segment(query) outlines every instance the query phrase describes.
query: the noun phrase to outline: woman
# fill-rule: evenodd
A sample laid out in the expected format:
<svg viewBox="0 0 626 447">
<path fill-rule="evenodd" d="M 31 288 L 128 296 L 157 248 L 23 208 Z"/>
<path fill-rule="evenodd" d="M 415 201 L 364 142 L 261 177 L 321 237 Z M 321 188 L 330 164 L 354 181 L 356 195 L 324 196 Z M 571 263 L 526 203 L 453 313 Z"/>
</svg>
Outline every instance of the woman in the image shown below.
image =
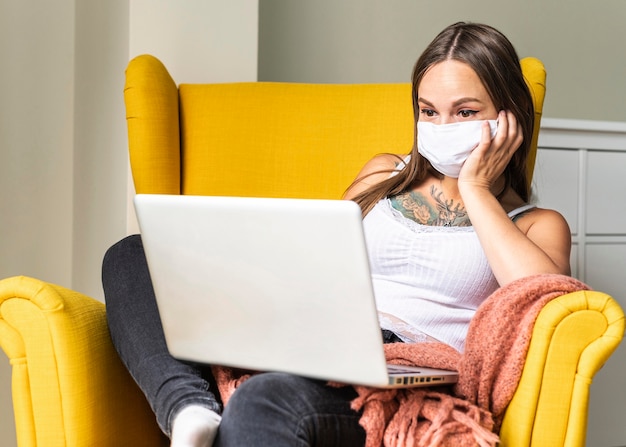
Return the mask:
<svg viewBox="0 0 626 447">
<path fill-rule="evenodd" d="M 469 322 L 479 305 L 498 287 L 523 277 L 543 273 L 569 274 L 570 229 L 559 213 L 530 206 L 526 172 L 526 160 L 533 127 L 534 110 L 515 50 L 505 36 L 487 25 L 457 23 L 445 29 L 430 44 L 415 65 L 413 76 L 413 98 L 416 126 L 415 144 L 409 156 L 381 155 L 370 161 L 347 191 L 345 198 L 358 202 L 362 208 L 381 327 L 386 341 L 440 340 L 462 351 Z M 211 374 L 196 365 L 183 364 L 168 356 L 139 236 L 131 236 L 109 249 L 103 263 L 103 278 L 111 336 L 125 364 L 148 398 L 163 431 L 171 437 L 172 446 L 244 446 L 259 445 L 284 446 L 363 446 L 366 435 L 358 423 L 360 415 L 349 407 L 355 394 L 351 387 L 331 388 L 322 382 L 282 373 L 265 373 L 252 376 L 237 389 L 220 417 L 219 401 L 210 390 Z"/>
</svg>

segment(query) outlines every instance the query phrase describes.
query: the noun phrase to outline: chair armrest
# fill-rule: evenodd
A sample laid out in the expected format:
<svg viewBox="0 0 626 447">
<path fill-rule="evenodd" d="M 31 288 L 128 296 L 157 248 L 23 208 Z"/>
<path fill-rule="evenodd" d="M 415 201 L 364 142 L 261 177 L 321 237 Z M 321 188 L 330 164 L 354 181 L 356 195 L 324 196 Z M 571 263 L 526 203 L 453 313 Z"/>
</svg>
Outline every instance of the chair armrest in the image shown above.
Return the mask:
<svg viewBox="0 0 626 447">
<path fill-rule="evenodd" d="M 66 447 L 131 445 L 136 446 L 155 446 L 167 444 L 145 399 L 119 359 L 109 337 L 104 304 L 77 292 L 28 277 L 12 277 L 0 281 L 0 345 L 8 356 L 12 367 L 12 390 L 18 446 L 62 446 Z"/>
<path fill-rule="evenodd" d="M 619 345 L 624 335 L 624 314 L 618 303 L 611 296 L 595 291 L 578 291 L 561 296 L 547 304 L 540 313 L 535 323 L 526 361 L 518 388 L 506 412 L 500 433 L 502 447 L 539 446 L 543 447 L 560 446 L 585 446 L 589 392 L 593 377 Z"/>
</svg>

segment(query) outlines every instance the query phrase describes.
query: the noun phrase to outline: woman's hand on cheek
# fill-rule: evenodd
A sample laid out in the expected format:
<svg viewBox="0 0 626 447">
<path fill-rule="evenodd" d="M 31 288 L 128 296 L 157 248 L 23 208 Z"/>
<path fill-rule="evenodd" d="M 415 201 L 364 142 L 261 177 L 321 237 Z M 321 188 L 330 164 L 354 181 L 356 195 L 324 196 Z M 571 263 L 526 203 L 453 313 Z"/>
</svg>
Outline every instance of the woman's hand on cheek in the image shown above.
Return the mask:
<svg viewBox="0 0 626 447">
<path fill-rule="evenodd" d="M 461 169 L 459 177 L 459 188 L 466 187 L 476 187 L 489 189 L 503 173 L 511 158 L 523 140 L 522 130 L 515 117 L 511 112 L 501 111 L 498 116 L 498 128 L 495 136 L 492 141 L 489 123 L 483 123 L 481 142 L 472 152 Z"/>
</svg>

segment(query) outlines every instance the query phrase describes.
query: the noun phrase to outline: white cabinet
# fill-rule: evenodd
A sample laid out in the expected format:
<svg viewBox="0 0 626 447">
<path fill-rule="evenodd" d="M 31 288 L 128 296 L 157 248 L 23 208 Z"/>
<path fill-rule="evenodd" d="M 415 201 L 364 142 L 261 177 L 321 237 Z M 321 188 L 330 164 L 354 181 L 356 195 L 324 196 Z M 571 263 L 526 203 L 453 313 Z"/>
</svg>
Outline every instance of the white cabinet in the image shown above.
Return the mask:
<svg viewBox="0 0 626 447">
<path fill-rule="evenodd" d="M 562 213 L 567 220 L 572 231 L 572 274 L 595 289 L 610 294 L 626 309 L 626 123 L 591 122 L 587 121 L 544 119 L 539 139 L 539 147 L 533 180 L 533 194 L 539 206 L 555 209 Z M 597 375 L 591 389 L 587 446 L 607 446 L 626 445 L 626 346 L 622 345 Z"/>
<path fill-rule="evenodd" d="M 549 150 L 539 148 L 533 178 L 533 185 L 532 194 L 537 204 L 541 207 L 554 209 L 560 212 L 568 222 L 572 233 L 572 254 L 571 258 L 572 275 L 578 277 L 577 259 L 578 251 L 578 221 L 580 197 L 579 184 L 579 161 L 578 152 L 574 150 L 557 149 Z"/>
<path fill-rule="evenodd" d="M 610 294 L 626 307 L 626 217 L 626 123 L 603 123 L 574 120 L 558 120 L 544 119 L 539 140 L 539 147 L 533 180 L 533 194 L 539 206 L 556 209 L 564 215 L 572 231 L 572 274 L 594 288 Z"/>
</svg>

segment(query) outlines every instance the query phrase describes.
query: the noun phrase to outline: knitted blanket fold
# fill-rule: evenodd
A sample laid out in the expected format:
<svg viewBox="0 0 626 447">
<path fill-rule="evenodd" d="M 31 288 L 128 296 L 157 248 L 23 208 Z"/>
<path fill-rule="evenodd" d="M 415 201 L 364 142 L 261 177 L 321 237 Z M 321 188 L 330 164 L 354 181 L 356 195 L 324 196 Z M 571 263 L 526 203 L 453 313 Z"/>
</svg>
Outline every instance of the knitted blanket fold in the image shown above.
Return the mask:
<svg viewBox="0 0 626 447">
<path fill-rule="evenodd" d="M 459 370 L 459 381 L 455 386 L 421 388 L 383 389 L 354 385 L 358 395 L 352 403 L 352 408 L 362 412 L 360 423 L 366 431 L 366 447 L 376 447 L 495 446 L 499 439 L 497 435 L 505 411 L 516 390 L 522 371 L 536 317 L 542 308 L 551 300 L 566 293 L 590 289 L 585 284 L 568 276 L 553 274 L 543 274 L 520 279 L 498 289 L 479 307 L 470 325 L 463 354 L 442 343 L 396 343 L 385 345 L 385 354 L 390 363 Z M 214 366 L 213 370 L 222 399 L 225 405 L 237 386 L 249 376 L 249 372 Z M 331 382 L 329 386 L 344 386 Z"/>
</svg>

